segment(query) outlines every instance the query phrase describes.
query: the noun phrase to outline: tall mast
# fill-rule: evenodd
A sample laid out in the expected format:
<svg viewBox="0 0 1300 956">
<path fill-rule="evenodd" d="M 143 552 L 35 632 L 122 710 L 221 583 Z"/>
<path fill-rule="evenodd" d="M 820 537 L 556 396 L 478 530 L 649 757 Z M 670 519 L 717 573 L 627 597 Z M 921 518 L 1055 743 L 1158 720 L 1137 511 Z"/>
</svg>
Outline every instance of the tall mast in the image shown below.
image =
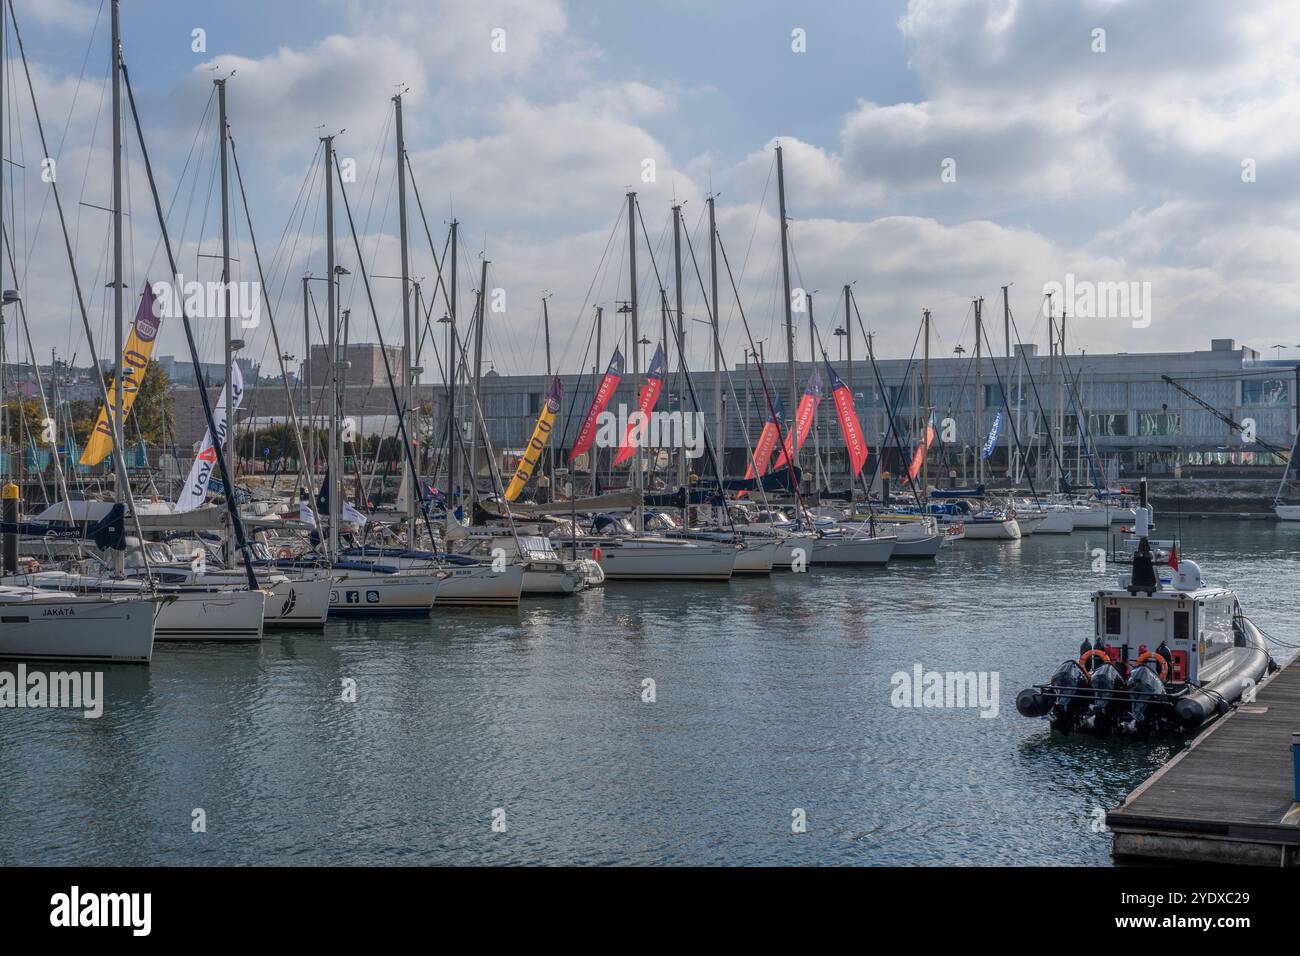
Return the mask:
<svg viewBox="0 0 1300 956">
<path fill-rule="evenodd" d="M 483 257 L 481 265 L 481 276 L 477 299 L 477 319 L 475 327 L 473 382 L 473 392 L 471 406 L 471 422 L 475 424 L 471 429 L 471 455 L 469 485 L 471 501 L 477 501 L 478 447 L 477 410 L 480 399 L 482 344 L 487 307 L 486 285 L 489 260 Z"/>
<path fill-rule="evenodd" d="M 122 214 L 122 138 L 123 116 L 121 94 L 121 44 L 118 0 L 112 0 L 111 27 L 113 142 L 113 173 L 112 202 L 114 279 L 113 283 L 115 351 L 114 355 L 115 383 L 112 411 L 106 410 L 111 417 L 113 433 L 113 456 L 115 475 L 115 503 L 134 505 L 131 497 L 124 439 L 124 384 L 122 355 L 124 347 L 124 304 Z M 113 549 L 113 570 L 120 574 L 124 569 L 125 555 L 123 550 Z M 135 525 L 139 531 L 138 517 Z"/>
<path fill-rule="evenodd" d="M 594 382 L 597 390 L 602 380 L 601 365 L 603 361 L 603 307 L 596 306 L 596 353 L 597 361 L 594 370 Z M 590 458 L 591 482 L 591 493 L 593 497 L 597 495 L 598 491 L 599 444 L 594 442 L 589 452 Z M 576 497 L 576 487 L 573 497 Z"/>
<path fill-rule="evenodd" d="M 819 433 L 816 410 L 814 411 L 812 425 L 814 456 L 813 479 L 813 488 L 815 493 L 819 493 L 821 488 L 821 466 Z M 809 322 L 810 360 L 816 369 L 817 356 L 816 331 L 813 307 L 813 296 L 810 292 L 807 296 Z"/>
<path fill-rule="evenodd" d="M 931 312 L 924 308 L 923 313 L 924 339 L 923 381 L 924 398 L 923 396 L 925 421 L 923 435 L 928 436 L 930 408 L 930 376 L 929 372 L 930 350 Z M 928 462 L 929 458 L 928 453 L 923 457 L 922 470 L 922 490 L 928 498 Z M 884 395 L 883 399 L 888 405 L 888 396 Z"/>
<path fill-rule="evenodd" d="M 310 333 L 309 276 L 304 275 L 302 281 L 302 292 L 304 327 L 304 360 L 302 364 L 302 371 L 308 427 L 306 447 L 307 461 L 304 465 L 308 494 L 315 494 L 314 468 L 315 462 L 316 425 L 315 412 L 312 400 L 311 373 L 311 337 Z"/>
<path fill-rule="evenodd" d="M 631 330 L 632 371 L 631 393 L 635 399 L 640 390 L 639 329 L 636 258 L 636 193 L 629 190 L 627 194 L 628 210 L 629 273 L 629 314 Z M 644 531 L 644 506 L 642 494 L 642 443 L 639 439 L 635 444 L 633 466 L 633 490 L 636 496 L 635 527 L 638 534 Z"/>
<path fill-rule="evenodd" d="M 713 343 L 714 397 L 714 443 L 722 457 L 725 470 L 725 453 L 726 427 L 723 419 L 722 392 L 722 354 L 720 340 L 720 328 L 715 211 L 715 198 L 711 195 L 707 201 L 710 240 L 709 249 L 711 289 L 710 296 Z"/>
<path fill-rule="evenodd" d="M 341 428 L 339 405 L 338 370 L 339 365 L 336 320 L 336 309 L 333 178 L 334 136 L 323 137 L 326 173 L 326 225 L 327 339 L 327 374 L 326 383 L 329 393 L 327 414 L 330 428 L 329 454 L 327 467 L 328 477 L 329 535 L 329 553 L 332 558 L 338 553 L 338 534 L 342 511 L 341 504 L 342 479 Z"/>
<path fill-rule="evenodd" d="M 792 416 L 798 405 L 798 397 L 795 367 L 795 349 L 793 325 L 788 247 L 788 229 L 783 168 L 783 151 L 781 146 L 776 147 L 782 267 L 787 348 L 789 401 L 788 407 Z M 791 481 L 798 463 L 798 453 L 797 442 L 791 441 Z"/>
<path fill-rule="evenodd" d="M 673 215 L 673 234 L 676 322 L 676 345 L 678 362 L 677 385 L 677 407 L 683 418 L 686 414 L 684 395 L 685 362 L 684 357 L 685 338 L 681 246 L 682 205 L 677 204 L 672 207 Z M 687 483 L 685 447 L 677 449 L 679 487 L 685 487 Z M 684 508 L 683 519 L 683 527 L 687 524 L 686 517 L 687 513 Z"/>
<path fill-rule="evenodd" d="M 1012 351 L 1010 335 L 1009 285 L 1002 285 L 1004 313 L 1004 333 L 1006 368 L 1006 379 L 1009 384 L 1012 361 Z M 1010 421 L 1004 423 L 1006 430 L 1007 466 L 1006 472 L 1009 480 L 1013 480 L 1013 434 Z M 1010 396 L 1004 394 L 1004 407 L 1009 409 Z M 1020 430 L 1017 423 L 1015 434 Z"/>
<path fill-rule="evenodd" d="M 983 297 L 977 297 L 974 301 L 975 320 L 975 396 L 974 400 L 976 444 L 975 449 L 975 476 L 977 485 L 983 482 L 983 451 L 984 436 L 982 428 L 983 391 L 982 378 L 982 309 Z"/>
<path fill-rule="evenodd" d="M 408 435 L 413 433 L 409 423 L 413 405 L 412 372 L 412 321 L 410 303 L 410 289 L 408 227 L 406 207 L 406 178 L 402 104 L 402 95 L 399 91 L 392 99 L 394 104 L 398 179 L 398 203 L 401 273 L 401 290 L 403 325 L 402 364 L 402 406 L 400 413 L 408 423 L 406 430 Z M 413 477 L 407 498 L 407 547 L 415 548 L 417 533 L 416 525 L 417 509 L 416 503 L 420 492 Z"/>
<path fill-rule="evenodd" d="M 235 476 L 236 457 L 234 396 L 232 384 L 233 380 L 234 349 L 232 335 L 231 298 L 230 292 L 232 282 L 230 248 L 228 169 L 228 135 L 226 93 L 226 79 L 213 80 L 218 92 L 219 113 L 222 251 L 222 304 L 224 344 L 224 386 L 226 397 L 226 429 L 223 453 L 226 457 L 232 482 Z M 235 495 L 235 488 L 224 489 L 227 496 Z"/>
<path fill-rule="evenodd" d="M 458 292 L 458 221 L 454 217 L 450 225 L 450 255 L 451 259 L 450 288 L 448 308 L 447 381 L 448 394 L 447 459 L 447 484 L 449 489 L 463 487 L 459 480 L 453 481 L 453 459 L 456 459 L 456 474 L 460 476 L 462 464 L 454 452 L 459 427 L 456 408 L 459 362 L 458 338 L 456 329 Z M 449 496 L 447 512 L 449 521 L 452 511 Z"/>
<path fill-rule="evenodd" d="M 1058 388 L 1057 406 L 1053 411 L 1048 427 L 1051 432 L 1056 433 L 1052 445 L 1053 449 L 1052 464 L 1053 485 L 1056 492 L 1061 492 L 1060 477 L 1061 479 L 1059 448 L 1059 434 L 1057 424 L 1057 416 L 1061 403 L 1061 394 Z M 1057 368 L 1055 319 L 1052 296 L 1048 293 L 1049 370 L 1055 379 Z"/>
<path fill-rule="evenodd" d="M 852 324 L 850 314 L 850 299 L 851 293 L 850 284 L 845 284 L 844 289 L 844 302 L 845 306 L 844 329 L 846 337 L 847 367 L 847 382 L 852 402 L 856 403 L 853 380 Z"/>
<path fill-rule="evenodd" d="M 551 346 L 548 303 L 549 293 L 542 298 L 547 387 L 549 393 L 552 371 Z M 548 441 L 546 449 L 546 462 L 543 468 L 543 473 L 548 475 L 551 483 L 550 491 L 552 499 L 554 498 L 554 443 Z"/>
<path fill-rule="evenodd" d="M 123 398 L 125 389 L 122 374 L 122 354 L 124 346 L 124 307 L 122 221 L 122 122 L 119 0 L 112 0 L 111 12 L 113 147 L 112 221 L 113 225 L 113 294 L 115 347 L 114 360 L 117 386 L 114 391 L 114 404 L 111 413 L 113 425 L 113 454 L 117 476 L 114 501 L 121 504 L 127 500 L 129 488 L 123 484 L 128 481 L 125 463 Z M 119 570 L 123 560 L 123 552 L 114 550 L 115 562 Z"/>
</svg>

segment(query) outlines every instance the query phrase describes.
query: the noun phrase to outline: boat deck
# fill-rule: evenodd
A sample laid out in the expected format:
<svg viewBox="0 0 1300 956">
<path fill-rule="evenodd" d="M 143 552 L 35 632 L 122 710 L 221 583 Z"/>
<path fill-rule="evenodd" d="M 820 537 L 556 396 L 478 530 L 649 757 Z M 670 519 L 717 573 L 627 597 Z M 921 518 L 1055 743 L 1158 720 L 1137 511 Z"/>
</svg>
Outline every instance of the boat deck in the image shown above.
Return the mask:
<svg viewBox="0 0 1300 956">
<path fill-rule="evenodd" d="M 1112 855 L 1118 860 L 1153 861 L 1300 866 L 1300 804 L 1296 803 L 1290 735 L 1300 727 L 1300 657 L 1260 684 L 1255 702 L 1243 704 L 1211 726 L 1107 815 L 1106 821 L 1113 834 Z"/>
</svg>

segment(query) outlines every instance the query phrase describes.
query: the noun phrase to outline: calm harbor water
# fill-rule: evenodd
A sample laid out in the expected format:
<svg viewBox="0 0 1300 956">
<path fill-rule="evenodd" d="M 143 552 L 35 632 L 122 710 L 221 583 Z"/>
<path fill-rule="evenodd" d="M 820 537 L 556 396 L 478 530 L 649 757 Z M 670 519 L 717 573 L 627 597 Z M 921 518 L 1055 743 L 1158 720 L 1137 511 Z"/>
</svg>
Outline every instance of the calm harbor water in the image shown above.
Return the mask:
<svg viewBox="0 0 1300 956">
<path fill-rule="evenodd" d="M 1015 692 L 1050 675 L 1090 629 L 1088 591 L 1113 578 L 1090 573 L 1090 549 L 1106 544 L 1103 531 L 1002 543 L 966 541 L 944 551 L 938 563 L 791 574 L 707 586 L 614 584 L 573 599 L 527 599 L 518 613 L 457 611 L 418 621 L 331 623 L 323 633 L 271 634 L 260 647 L 159 645 L 151 668 L 108 668 L 105 714 L 96 721 L 68 711 L 0 710 L 0 864 L 1103 864 L 1109 862 L 1109 835 L 1094 831 L 1094 809 L 1110 807 L 1171 755 L 1171 747 L 1050 737 L 1045 724 L 1015 714 Z M 1184 553 L 1200 562 L 1210 581 L 1237 587 L 1248 616 L 1283 640 L 1300 643 L 1300 528 L 1216 519 L 1183 522 Z M 982 719 L 978 710 L 898 709 L 890 705 L 891 675 L 919 664 L 928 670 L 993 671 L 999 675 L 998 716 Z M 205 810 L 207 833 L 191 832 L 194 808 Z M 807 832 L 790 832 L 794 809 L 806 812 Z M 340 700 L 345 677 L 356 681 L 356 703 Z M 655 681 L 655 703 L 641 701 L 646 678 Z M 492 831 L 496 809 L 504 810 L 505 832 Z"/>
</svg>

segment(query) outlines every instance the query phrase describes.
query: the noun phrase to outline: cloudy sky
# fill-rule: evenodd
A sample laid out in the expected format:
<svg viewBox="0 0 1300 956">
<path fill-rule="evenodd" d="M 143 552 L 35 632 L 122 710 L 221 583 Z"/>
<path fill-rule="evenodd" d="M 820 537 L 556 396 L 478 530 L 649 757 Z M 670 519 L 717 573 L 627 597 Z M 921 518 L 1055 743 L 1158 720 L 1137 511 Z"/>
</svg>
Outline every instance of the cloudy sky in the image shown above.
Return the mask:
<svg viewBox="0 0 1300 956">
<path fill-rule="evenodd" d="M 1082 314 L 1071 322 L 1071 349 L 1137 351 L 1208 347 L 1210 337 L 1233 337 L 1271 355 L 1276 343 L 1300 357 L 1296 155 L 1300 140 L 1300 17 L 1287 0 L 1225 4 L 1208 0 L 939 0 L 801 5 L 763 0 L 614 4 L 590 0 L 228 0 L 218 3 L 123 0 L 124 49 L 184 273 L 213 279 L 220 238 L 212 77 L 229 75 L 229 114 L 284 349 L 302 355 L 301 275 L 324 272 L 319 134 L 338 131 L 338 157 L 355 163 L 356 181 L 346 184 L 368 269 L 378 277 L 399 271 L 391 95 L 402 86 L 408 153 L 439 255 L 453 214 L 461 222 L 461 312 L 472 309 L 481 253 L 491 261 L 487 287 L 505 292 L 486 329 L 485 360 L 502 372 L 542 370 L 540 299 L 549 290 L 555 364 L 568 372 L 596 361 L 587 351 L 595 305 L 611 313 L 605 344 L 621 336 L 612 312 L 627 294 L 624 192 L 635 187 L 649 240 L 641 239 L 639 292 L 651 338 L 658 338 L 659 279 L 673 293 L 670 208 L 675 198 L 707 281 L 705 198 L 717 195 L 718 223 L 753 336 L 773 358 L 783 356 L 774 146 L 783 143 L 796 286 L 814 292 L 814 320 L 833 357 L 841 287 L 849 282 L 882 356 L 908 355 L 923 307 L 933 311 L 938 351 L 972 345 L 971 298 L 984 295 L 994 348 L 1002 349 L 1000 287 L 1006 283 L 1022 338 L 1045 342 L 1044 283 L 1138 283 L 1149 320 Z M 108 356 L 109 179 L 108 4 L 97 0 L 14 0 L 100 351 Z M 37 352 L 88 355 L 11 24 L 5 43 L 5 220 L 18 262 L 18 278 Z M 166 278 L 135 140 L 127 148 L 131 301 L 145 280 Z M 376 338 L 340 199 L 337 246 L 354 341 Z M 377 277 L 372 285 L 383 336 L 400 337 L 396 282 Z M 733 297 L 722 296 L 726 361 L 740 364 L 748 342 Z M 434 260 L 412 197 L 412 272 L 433 288 Z M 257 278 L 242 211 L 233 226 L 238 279 Z M 706 307 L 689 257 L 684 277 L 686 318 L 704 320 Z M 707 364 L 706 326 L 687 323 L 692 365 Z M 247 334 L 251 357 L 272 362 L 267 323 Z M 198 328 L 205 359 L 218 357 L 218 320 Z M 183 348 L 179 328 L 164 327 L 159 355 Z M 808 315 L 798 316 L 800 354 L 807 356 Z"/>
</svg>

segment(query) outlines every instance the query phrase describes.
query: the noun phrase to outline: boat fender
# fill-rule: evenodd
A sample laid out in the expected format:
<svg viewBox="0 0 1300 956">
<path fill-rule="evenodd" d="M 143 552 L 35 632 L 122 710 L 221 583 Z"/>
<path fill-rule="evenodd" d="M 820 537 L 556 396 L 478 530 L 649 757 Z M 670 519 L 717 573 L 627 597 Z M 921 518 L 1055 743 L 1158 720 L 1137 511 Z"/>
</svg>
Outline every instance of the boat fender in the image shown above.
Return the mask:
<svg viewBox="0 0 1300 956">
<path fill-rule="evenodd" d="M 1051 696 L 1031 688 L 1020 691 L 1016 699 L 1016 706 L 1019 713 L 1026 717 L 1041 717 L 1048 713 L 1052 706 L 1053 700 Z"/>
<path fill-rule="evenodd" d="M 1159 662 L 1159 676 L 1162 682 L 1167 678 L 1169 671 L 1169 666 L 1166 658 L 1161 655 L 1156 651 L 1146 650 L 1138 657 L 1135 666 L 1141 667 L 1148 661 L 1154 659 Z"/>
<path fill-rule="evenodd" d="M 599 546 L 595 546 L 593 549 L 593 558 L 598 562 L 603 560 L 603 549 Z"/>
<path fill-rule="evenodd" d="M 1079 663 L 1086 675 L 1092 676 L 1088 665 L 1090 660 L 1094 657 L 1101 657 L 1101 664 L 1110 663 L 1109 657 L 1104 650 L 1096 649 L 1092 649 L 1080 656 Z"/>
</svg>

